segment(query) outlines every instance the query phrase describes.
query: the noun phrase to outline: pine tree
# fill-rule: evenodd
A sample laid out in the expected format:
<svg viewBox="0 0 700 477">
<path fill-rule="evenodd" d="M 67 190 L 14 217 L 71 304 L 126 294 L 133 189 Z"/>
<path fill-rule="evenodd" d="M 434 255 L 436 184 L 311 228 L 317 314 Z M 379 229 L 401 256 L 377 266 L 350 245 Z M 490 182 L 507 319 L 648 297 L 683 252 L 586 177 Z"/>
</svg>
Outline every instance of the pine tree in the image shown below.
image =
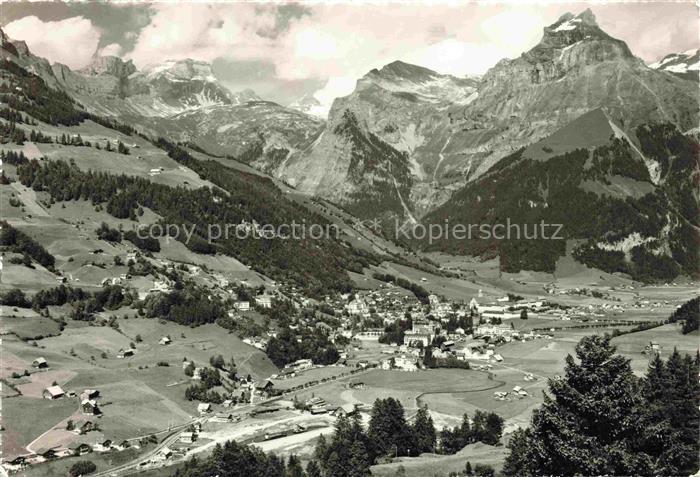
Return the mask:
<svg viewBox="0 0 700 477">
<path fill-rule="evenodd" d="M 651 458 L 634 447 L 643 428 L 639 412 L 641 400 L 636 388 L 636 379 L 632 372 L 628 359 L 615 355 L 608 336 L 586 336 L 576 345 L 577 364 L 571 355 L 567 356 L 564 377 L 549 380 L 550 395 L 546 393 L 543 405 L 534 413 L 532 421 L 532 436 L 527 456 L 534 474 L 581 475 L 627 475 L 645 473 L 651 464 Z"/>
<path fill-rule="evenodd" d="M 368 433 L 375 455 L 406 455 L 411 447 L 411 437 L 410 430 L 406 422 L 403 408 L 399 401 L 390 397 L 382 400 L 377 398 L 373 406 L 369 426 Z"/>
<path fill-rule="evenodd" d="M 296 455 L 293 454 L 289 456 L 286 469 L 285 477 L 304 477 L 305 475 L 303 468 L 299 459 Z"/>
<path fill-rule="evenodd" d="M 414 423 L 412 427 L 415 449 L 415 453 L 418 454 L 425 452 L 434 452 L 436 443 L 436 433 L 433 421 L 428 411 L 427 407 L 422 407 L 417 412 Z"/>
<path fill-rule="evenodd" d="M 316 460 L 313 460 L 309 461 L 306 467 L 306 473 L 307 477 L 321 477 L 321 470 Z"/>
<path fill-rule="evenodd" d="M 510 438 L 507 446 L 510 452 L 505 460 L 502 472 L 506 477 L 527 477 L 532 475 L 529 471 L 528 451 L 530 444 L 531 433 L 530 429 L 526 429 L 518 428 Z"/>
</svg>

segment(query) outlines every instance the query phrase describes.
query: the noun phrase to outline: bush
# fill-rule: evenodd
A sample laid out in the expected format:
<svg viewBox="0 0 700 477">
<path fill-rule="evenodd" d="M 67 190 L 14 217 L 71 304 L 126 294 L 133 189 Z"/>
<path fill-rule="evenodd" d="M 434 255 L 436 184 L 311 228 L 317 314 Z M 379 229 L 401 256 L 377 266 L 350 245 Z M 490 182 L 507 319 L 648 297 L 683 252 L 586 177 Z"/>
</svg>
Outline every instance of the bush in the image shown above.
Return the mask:
<svg viewBox="0 0 700 477">
<path fill-rule="evenodd" d="M 95 472 L 97 469 L 96 465 L 92 461 L 83 460 L 77 462 L 70 467 L 69 473 L 72 477 L 76 477 L 87 474 Z"/>
</svg>

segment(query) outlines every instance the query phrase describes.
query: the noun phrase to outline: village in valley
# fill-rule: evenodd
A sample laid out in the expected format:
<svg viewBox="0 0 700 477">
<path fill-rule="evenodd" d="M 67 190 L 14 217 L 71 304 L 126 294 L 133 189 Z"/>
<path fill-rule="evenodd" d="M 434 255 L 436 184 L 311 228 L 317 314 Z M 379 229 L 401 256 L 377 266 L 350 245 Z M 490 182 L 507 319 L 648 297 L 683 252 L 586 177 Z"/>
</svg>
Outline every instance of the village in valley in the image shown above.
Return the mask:
<svg viewBox="0 0 700 477">
<path fill-rule="evenodd" d="M 357 277 L 358 291 L 315 299 L 293 285 L 255 278 L 244 271 L 236 276 L 202 266 L 174 262 L 132 250 L 123 257 L 125 271 L 95 281 L 106 290 L 115 287 L 126 290 L 138 283 L 133 305 L 102 313 L 85 326 L 37 337 L 29 330 L 15 329 L 3 338 L 3 412 L 14 428 L 19 417 L 46 414 L 50 427 L 38 427 L 39 422 L 26 423 L 22 434 L 4 432 L 4 469 L 38 476 L 64 467 L 77 456 L 88 456 L 110 470 L 108 476 L 166 469 L 196 455 L 205 455 L 216 444 L 232 439 L 282 454 L 309 455 L 319 435 L 331 432 L 338 416 L 358 415 L 368 421 L 375 399 L 391 396 L 399 400 L 410 416 L 425 405 L 438 428 L 458 424 L 465 409 L 483 409 L 496 412 L 505 420 L 504 433 L 526 424 L 531 410 L 540 404 L 548 378 L 558 375 L 561 364 L 580 336 L 597 331 L 611 332 L 640 373 L 654 356 L 668 353 L 675 347 L 694 347 L 676 337 L 679 324 L 667 320 L 686 296 L 677 284 L 652 288 L 624 281 L 604 288 L 559 288 L 548 282 L 534 286 L 514 278 L 503 295 L 488 280 L 455 278 L 452 272 L 412 270 L 416 285 L 407 290 L 378 272 Z M 222 306 L 225 311 L 217 322 L 188 328 L 160 319 L 143 317 L 150 296 L 168 295 L 181 285 L 206 289 L 206 300 Z M 6 327 L 20 320 L 18 312 L 46 328 L 61 307 L 48 306 L 45 312 L 27 315 L 21 308 L 5 308 Z M 502 457 L 502 448 L 477 448 L 472 457 L 497 463 Z M 459 285 L 457 290 L 440 293 L 446 282 Z M 381 271 L 409 270 L 387 263 Z M 148 268 L 150 278 L 137 275 L 137 268 Z M 69 275 L 58 288 L 79 280 Z M 308 340 L 314 349 L 302 349 Z"/>
</svg>

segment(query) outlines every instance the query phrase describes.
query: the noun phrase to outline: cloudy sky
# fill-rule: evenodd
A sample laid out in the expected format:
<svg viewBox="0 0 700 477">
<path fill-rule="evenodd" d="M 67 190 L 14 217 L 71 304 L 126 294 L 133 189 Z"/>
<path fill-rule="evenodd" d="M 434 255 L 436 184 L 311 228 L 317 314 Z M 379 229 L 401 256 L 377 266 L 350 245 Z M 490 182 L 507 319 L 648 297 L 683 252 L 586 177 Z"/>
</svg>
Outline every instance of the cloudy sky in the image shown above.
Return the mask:
<svg viewBox="0 0 700 477">
<path fill-rule="evenodd" d="M 611 35 L 626 41 L 635 54 L 650 63 L 667 54 L 698 47 L 698 9 L 692 2 L 603 4 L 597 3 L 470 3 L 452 2 L 342 4 L 338 3 L 268 4 L 234 3 L 141 4 L 135 3 L 4 3 L 0 9 L 0 23 L 11 38 L 25 40 L 34 54 L 77 68 L 84 67 L 95 53 L 116 55 L 130 59 L 140 68 L 170 59 L 192 58 L 212 62 L 215 74 L 232 90 L 252 88 L 262 97 L 286 104 L 305 94 L 314 93 L 323 103 L 351 92 L 357 79 L 371 69 L 399 59 L 455 75 L 481 74 L 503 57 L 515 57 L 536 44 L 541 37 L 543 27 L 554 22 L 565 11 L 577 13 L 590 6 L 601 27 Z"/>
</svg>

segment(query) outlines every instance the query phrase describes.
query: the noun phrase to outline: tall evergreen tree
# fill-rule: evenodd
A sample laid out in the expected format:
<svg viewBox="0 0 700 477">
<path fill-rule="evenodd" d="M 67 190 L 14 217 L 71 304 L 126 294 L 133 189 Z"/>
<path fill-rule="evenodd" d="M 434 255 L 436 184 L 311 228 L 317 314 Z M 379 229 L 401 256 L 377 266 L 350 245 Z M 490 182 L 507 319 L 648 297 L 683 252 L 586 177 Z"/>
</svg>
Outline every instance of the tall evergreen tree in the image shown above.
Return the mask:
<svg viewBox="0 0 700 477">
<path fill-rule="evenodd" d="M 398 400 L 391 397 L 384 399 L 377 399 L 374 404 L 372 409 L 368 432 L 369 438 L 375 455 L 396 455 L 398 456 L 407 455 L 412 445 L 412 438 L 409 427 L 406 422 L 403 407 Z"/>
<path fill-rule="evenodd" d="M 646 473 L 652 463 L 650 457 L 635 447 L 638 437 L 643 430 L 639 412 L 641 401 L 637 388 L 637 382 L 627 359 L 615 354 L 608 336 L 589 336 L 583 338 L 576 347 L 577 363 L 571 355 L 567 356 L 564 377 L 549 380 L 550 395 L 545 395 L 544 405 L 534 413 L 532 421 L 532 436 L 527 454 L 528 468 L 522 473 L 568 475 L 629 475 Z"/>
<path fill-rule="evenodd" d="M 436 443 L 436 432 L 432 418 L 429 413 L 427 407 L 423 407 L 418 410 L 412 427 L 415 451 L 416 454 L 427 452 L 434 452 Z"/>
</svg>

